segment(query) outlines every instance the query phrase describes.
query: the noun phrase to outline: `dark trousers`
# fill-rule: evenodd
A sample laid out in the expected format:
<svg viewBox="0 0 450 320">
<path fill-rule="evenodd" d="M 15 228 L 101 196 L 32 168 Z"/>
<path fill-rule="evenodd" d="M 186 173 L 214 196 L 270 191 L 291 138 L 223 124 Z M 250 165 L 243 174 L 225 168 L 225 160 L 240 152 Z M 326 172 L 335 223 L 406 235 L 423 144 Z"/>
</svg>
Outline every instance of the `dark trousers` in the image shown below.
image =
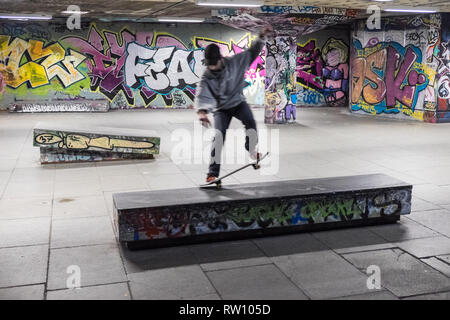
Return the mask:
<svg viewBox="0 0 450 320">
<path fill-rule="evenodd" d="M 218 177 L 220 170 L 221 154 L 223 145 L 225 141 L 226 131 L 230 124 L 232 117 L 234 117 L 241 121 L 244 125 L 246 130 L 246 135 L 245 146 L 246 150 L 251 152 L 254 151 L 257 143 L 257 132 L 256 123 L 254 119 L 253 114 L 248 104 L 244 101 L 235 107 L 225 110 L 219 110 L 214 113 L 214 126 L 216 130 L 216 133 L 213 141 L 211 153 L 211 160 L 209 168 L 209 174 Z"/>
</svg>

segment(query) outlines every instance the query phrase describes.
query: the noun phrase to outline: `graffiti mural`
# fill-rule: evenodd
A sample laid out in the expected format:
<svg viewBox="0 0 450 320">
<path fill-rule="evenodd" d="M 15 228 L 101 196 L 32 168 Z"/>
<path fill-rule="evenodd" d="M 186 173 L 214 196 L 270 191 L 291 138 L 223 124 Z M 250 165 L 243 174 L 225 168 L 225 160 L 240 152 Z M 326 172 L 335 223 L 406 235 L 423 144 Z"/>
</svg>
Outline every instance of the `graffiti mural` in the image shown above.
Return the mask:
<svg viewBox="0 0 450 320">
<path fill-rule="evenodd" d="M 0 94 L 5 105 L 24 100 L 34 101 L 39 100 L 52 101 L 51 97 L 55 96 L 54 100 L 72 100 L 76 98 L 88 100 L 108 100 L 112 108 L 155 107 L 191 108 L 195 94 L 195 88 L 204 70 L 203 62 L 205 46 L 213 42 L 219 44 L 225 57 L 237 54 L 248 48 L 256 36 L 246 33 L 233 31 L 233 35 L 240 34 L 238 38 L 217 39 L 205 32 L 191 36 L 179 36 L 157 30 L 143 31 L 141 23 L 119 29 L 111 25 L 89 24 L 85 33 L 65 34 L 63 29 L 41 23 L 38 28 L 30 28 L 21 23 L 11 24 L 5 23 L 0 27 Z M 262 105 L 264 100 L 265 54 L 264 51 L 253 63 L 245 75 L 246 85 L 245 93 L 250 103 Z"/>
<path fill-rule="evenodd" d="M 0 72 L 2 76 L 2 81 L 5 85 L 15 89 L 24 84 L 29 88 L 37 88 L 41 86 L 48 85 L 52 79 L 57 78 L 65 89 L 86 77 L 76 68 L 87 58 L 82 54 L 72 49 L 66 49 L 58 43 L 47 43 L 37 40 L 25 40 L 8 36 L 0 35 Z"/>
<path fill-rule="evenodd" d="M 206 205 L 189 205 L 179 209 L 172 207 L 140 208 L 117 214 L 117 219 L 120 241 L 129 241 L 170 238 L 175 238 L 213 233 L 263 229 L 304 225 L 310 225 L 333 222 L 361 220 L 407 214 L 411 212 L 411 190 L 403 189 L 386 191 L 350 196 L 337 197 L 333 199 L 321 197 L 302 199 L 296 198 L 235 203 L 213 203 Z"/>
<path fill-rule="evenodd" d="M 445 19 L 445 22 L 442 27 L 442 38 L 439 49 L 438 58 L 438 66 L 436 78 L 437 78 L 437 82 L 436 86 L 437 90 L 437 98 L 436 121 L 439 122 L 450 122 L 450 23 L 449 19 Z M 445 17 L 450 18 L 449 13 Z"/>
<path fill-rule="evenodd" d="M 151 132 L 138 132 L 134 130 L 126 129 L 128 130 L 121 129 L 119 133 L 113 128 L 88 128 L 73 130 L 75 129 L 46 129 L 40 126 L 34 128 L 33 133 L 33 146 L 40 148 L 41 158 L 41 163 L 85 161 L 116 160 L 121 159 L 144 159 L 155 154 L 159 154 L 160 142 L 160 138 L 155 136 L 151 136 Z"/>
<path fill-rule="evenodd" d="M 371 47 L 362 47 L 360 40 L 354 40 L 354 48 L 352 64 L 352 83 L 351 106 L 353 111 L 361 110 L 373 114 L 396 114 L 401 113 L 423 121 L 423 111 L 415 108 L 418 103 L 423 104 L 424 90 L 427 86 L 429 80 L 423 60 L 421 49 L 413 45 L 404 46 L 395 42 L 381 42 Z"/>
<path fill-rule="evenodd" d="M 265 84 L 266 93 L 265 100 L 265 123 L 283 123 L 287 122 L 286 113 L 286 106 L 292 105 L 292 94 L 295 94 L 295 78 L 296 56 L 296 47 L 295 38 L 291 37 L 276 37 L 267 43 L 266 71 Z"/>
<path fill-rule="evenodd" d="M 343 41 L 330 37 L 321 48 L 316 47 L 316 39 L 311 39 L 307 42 L 303 44 L 297 44 L 297 67 L 296 65 L 298 87 L 297 92 L 299 105 L 316 105 L 339 106 L 346 106 L 348 101 L 349 77 L 348 54 L 348 46 Z"/>
<path fill-rule="evenodd" d="M 217 17 L 223 24 L 256 33 L 266 24 L 270 24 L 273 28 L 276 36 L 290 36 L 295 37 L 299 35 L 311 33 L 339 23 L 343 23 L 351 21 L 356 18 L 359 10 L 326 7 L 306 6 L 262 6 L 258 8 L 224 8 L 212 11 L 212 15 Z"/>
</svg>

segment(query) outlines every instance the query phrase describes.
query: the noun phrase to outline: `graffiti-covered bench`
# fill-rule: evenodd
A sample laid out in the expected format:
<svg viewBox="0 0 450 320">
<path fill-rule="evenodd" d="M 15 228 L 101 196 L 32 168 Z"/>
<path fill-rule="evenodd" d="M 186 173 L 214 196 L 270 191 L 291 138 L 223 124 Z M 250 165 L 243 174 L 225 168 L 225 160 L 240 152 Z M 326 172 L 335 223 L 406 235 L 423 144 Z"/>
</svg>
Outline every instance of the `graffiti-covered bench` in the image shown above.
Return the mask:
<svg viewBox="0 0 450 320">
<path fill-rule="evenodd" d="M 113 194 L 115 226 L 120 241 L 124 243 L 131 249 L 240 238 L 276 234 L 395 222 L 400 219 L 400 215 L 409 214 L 411 210 L 411 198 L 412 186 L 394 178 L 381 174 L 302 180 L 279 181 L 227 186 L 222 189 L 203 189 L 197 188 Z"/>
<path fill-rule="evenodd" d="M 159 154 L 160 140 L 153 131 L 122 128 L 92 127 L 78 125 L 66 126 L 60 126 L 52 124 L 38 123 L 33 130 L 33 145 L 40 148 L 40 163 L 74 162 L 133 159 L 152 159 L 154 154 Z"/>
<path fill-rule="evenodd" d="M 81 99 L 79 100 L 68 100 L 46 101 L 17 101 L 10 104 L 8 108 L 9 112 L 27 113 L 50 112 L 107 112 L 111 106 L 107 100 L 85 100 Z"/>
</svg>

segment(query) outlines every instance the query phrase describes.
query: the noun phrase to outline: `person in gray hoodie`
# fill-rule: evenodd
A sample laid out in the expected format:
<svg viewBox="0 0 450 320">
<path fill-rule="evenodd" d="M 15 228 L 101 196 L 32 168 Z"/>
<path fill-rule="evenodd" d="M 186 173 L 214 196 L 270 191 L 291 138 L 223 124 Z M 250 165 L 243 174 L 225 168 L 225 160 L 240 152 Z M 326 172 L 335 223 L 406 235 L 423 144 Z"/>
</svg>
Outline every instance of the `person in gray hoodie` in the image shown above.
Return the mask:
<svg viewBox="0 0 450 320">
<path fill-rule="evenodd" d="M 194 105 L 200 120 L 203 126 L 207 127 L 212 126 L 207 114 L 213 112 L 214 124 L 216 131 L 212 145 L 210 165 L 206 180 L 207 183 L 212 181 L 218 177 L 220 172 L 221 153 L 227 130 L 233 117 L 237 118 L 244 124 L 246 131 L 245 149 L 250 152 L 250 157 L 255 160 L 259 160 L 261 155 L 257 149 L 257 145 L 258 141 L 256 123 L 251 110 L 245 99 L 243 92 L 245 86 L 244 81 L 244 75 L 252 63 L 260 53 L 265 43 L 265 37 L 272 31 L 272 27 L 266 26 L 260 33 L 258 39 L 254 41 L 251 47 L 245 51 L 230 57 L 223 57 L 221 56 L 219 47 L 215 44 L 208 45 L 205 50 L 205 63 L 207 67 L 197 87 L 196 96 L 194 100 Z"/>
</svg>

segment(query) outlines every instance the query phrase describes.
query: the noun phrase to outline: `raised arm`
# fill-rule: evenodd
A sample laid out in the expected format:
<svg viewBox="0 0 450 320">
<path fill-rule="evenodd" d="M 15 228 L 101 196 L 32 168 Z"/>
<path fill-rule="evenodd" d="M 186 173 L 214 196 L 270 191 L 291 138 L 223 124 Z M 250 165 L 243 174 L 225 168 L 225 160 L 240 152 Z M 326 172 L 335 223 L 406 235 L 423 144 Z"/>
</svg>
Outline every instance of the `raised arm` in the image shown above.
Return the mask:
<svg viewBox="0 0 450 320">
<path fill-rule="evenodd" d="M 245 51 L 238 54 L 232 57 L 231 59 L 236 61 L 240 66 L 246 69 L 249 67 L 258 56 L 264 46 L 267 35 L 272 32 L 272 28 L 269 26 L 265 26 L 260 33 L 258 39 L 255 40 L 250 48 Z"/>
</svg>

